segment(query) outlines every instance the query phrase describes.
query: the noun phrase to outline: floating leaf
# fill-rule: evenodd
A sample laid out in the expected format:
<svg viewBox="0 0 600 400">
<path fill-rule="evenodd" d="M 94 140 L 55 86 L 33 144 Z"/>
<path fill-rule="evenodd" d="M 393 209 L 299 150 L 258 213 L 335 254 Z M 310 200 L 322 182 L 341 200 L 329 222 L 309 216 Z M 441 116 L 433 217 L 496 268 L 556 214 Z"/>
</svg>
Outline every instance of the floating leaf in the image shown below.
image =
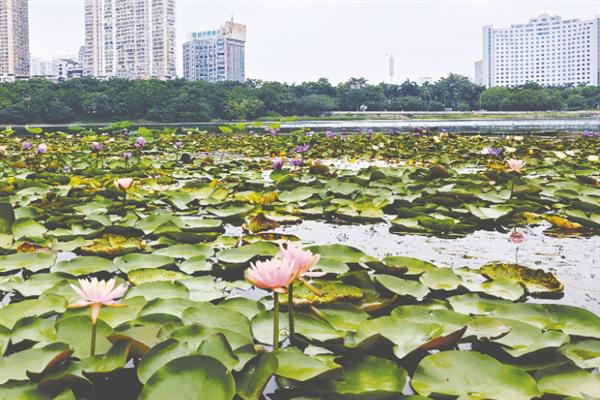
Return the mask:
<svg viewBox="0 0 600 400">
<path fill-rule="evenodd" d="M 555 293 L 562 292 L 564 286 L 552 273 L 544 271 L 540 269 L 533 269 L 516 264 L 497 262 L 493 262 L 485 265 L 480 268 L 480 273 L 493 280 L 500 278 L 504 278 L 522 284 L 528 292 L 534 294 Z"/>
<path fill-rule="evenodd" d="M 447 351 L 427 356 L 419 363 L 411 381 L 411 386 L 420 394 L 426 396 L 437 394 L 457 396 L 461 399 L 481 399 L 502 400 L 506 399 L 521 400 L 529 400 L 540 395 L 535 381 L 527 373 L 520 369 L 502 364 L 493 358 L 486 355 L 471 351 Z"/>
<path fill-rule="evenodd" d="M 161 367 L 148 380 L 138 398 L 142 400 L 161 400 L 171 397 L 175 393 L 185 393 L 186 398 L 190 400 L 203 400 L 209 398 L 213 400 L 231 400 L 235 394 L 235 383 L 232 377 L 223 364 L 213 358 L 200 355 L 192 355 L 174 359 Z"/>
</svg>

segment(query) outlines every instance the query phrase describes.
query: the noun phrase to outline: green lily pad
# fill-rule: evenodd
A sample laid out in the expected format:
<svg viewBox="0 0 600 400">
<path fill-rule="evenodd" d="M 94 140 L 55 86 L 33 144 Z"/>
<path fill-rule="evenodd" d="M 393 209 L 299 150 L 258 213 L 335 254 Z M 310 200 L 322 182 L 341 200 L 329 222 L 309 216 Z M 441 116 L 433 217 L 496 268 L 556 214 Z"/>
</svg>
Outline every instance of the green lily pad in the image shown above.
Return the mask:
<svg viewBox="0 0 600 400">
<path fill-rule="evenodd" d="M 67 261 L 61 261 L 51 268 L 51 272 L 59 272 L 75 276 L 92 274 L 98 272 L 114 272 L 116 268 L 112 261 L 101 257 L 93 256 L 80 256 Z"/>
<path fill-rule="evenodd" d="M 60 342 L 69 343 L 69 345 L 74 352 L 74 356 L 82 359 L 90 355 L 90 347 L 92 328 L 91 320 L 89 316 L 75 316 L 60 320 L 56 324 L 56 339 Z M 112 328 L 102 320 L 98 320 L 96 328 L 96 354 L 101 354 L 105 352 L 111 347 L 111 343 L 107 339 L 113 332 Z"/>
<path fill-rule="evenodd" d="M 392 361 L 383 358 L 368 356 L 354 361 L 348 365 L 344 365 L 343 373 L 336 377 L 325 381 L 322 390 L 319 386 L 318 391 L 324 390 L 332 393 L 333 396 L 345 399 L 363 399 L 368 400 L 389 399 L 401 395 L 405 385 L 407 374 L 405 370 Z"/>
<path fill-rule="evenodd" d="M 3 371 L 0 375 L 0 385 L 12 380 L 19 381 L 28 380 L 28 373 L 41 374 L 62 362 L 72 354 L 72 351 L 67 344 L 57 342 L 38 348 L 33 348 L 14 353 L 7 357 L 0 359 L 0 371 Z"/>
<path fill-rule="evenodd" d="M 207 258 L 213 256 L 213 251 L 211 247 L 205 244 L 179 244 L 156 250 L 151 254 L 162 256 L 166 256 L 179 259 L 189 259 L 196 256 L 203 256 Z"/>
<path fill-rule="evenodd" d="M 66 299 L 60 296 L 49 294 L 35 299 L 26 300 L 9 304 L 3 307 L 0 316 L 0 325 L 10 329 L 21 319 L 28 317 L 44 316 L 46 314 L 57 313 L 61 313 L 65 311 L 67 304 Z"/>
<path fill-rule="evenodd" d="M 529 323 L 540 328 L 556 330 L 560 330 L 566 334 L 600 339 L 600 317 L 589 311 L 578 307 L 558 304 L 536 304 L 524 303 L 510 304 L 494 309 L 492 315 L 499 317 L 513 319 Z"/>
<path fill-rule="evenodd" d="M 378 274 L 374 276 L 374 280 L 381 284 L 384 287 L 392 292 L 401 296 L 409 296 L 421 301 L 429 294 L 429 289 L 424 285 L 418 281 L 407 280 L 391 275 Z"/>
<path fill-rule="evenodd" d="M 335 363 L 334 356 L 328 356 L 324 355 L 316 356 L 309 356 L 303 353 L 299 350 L 295 348 L 279 349 L 275 354 L 277 358 L 278 364 L 276 375 L 289 379 L 302 382 L 317 378 L 321 378 L 331 373 L 341 369 L 341 366 Z"/>
<path fill-rule="evenodd" d="M 136 269 L 132 271 L 127 274 L 128 280 L 134 285 L 139 285 L 144 283 L 166 281 L 174 281 L 187 278 L 187 275 L 180 272 L 163 269 L 151 268 L 143 268 L 141 269 Z"/>
<path fill-rule="evenodd" d="M 600 368 L 600 340 L 596 339 L 584 339 L 586 340 L 574 341 L 563 345 L 558 349 L 563 355 L 567 357 L 576 365 L 581 368 L 587 369 L 594 368 Z"/>
<path fill-rule="evenodd" d="M 15 220 L 12 226 L 12 232 L 15 239 L 19 239 L 23 237 L 39 237 L 43 235 L 47 232 L 46 227 L 38 222 L 32 219 L 24 218 L 20 218 Z"/>
<path fill-rule="evenodd" d="M 261 397 L 265 387 L 278 368 L 278 364 L 277 357 L 271 353 L 266 353 L 256 357 L 247 364 L 239 376 L 236 381 L 236 394 L 244 400 L 259 400 Z"/>
<path fill-rule="evenodd" d="M 0 398 L 14 400 L 52 400 L 52 396 L 43 391 L 38 388 L 38 385 L 32 382 L 23 382 L 15 381 L 0 385 Z"/>
<path fill-rule="evenodd" d="M 310 251 L 314 254 L 320 254 L 321 258 L 331 259 L 347 263 L 360 263 L 377 262 L 377 259 L 366 254 L 362 251 L 356 248 L 349 246 L 338 244 L 328 244 L 330 245 L 311 246 L 306 249 Z"/>
<path fill-rule="evenodd" d="M 141 250 L 145 247 L 145 242 L 135 237 L 126 237 L 121 235 L 111 234 L 106 234 L 96 239 L 95 238 L 93 243 L 89 245 L 81 247 L 82 253 L 88 255 L 109 257 L 113 257 L 135 252 Z"/>
<path fill-rule="evenodd" d="M 354 286 L 346 285 L 339 281 L 334 281 L 316 280 L 309 283 L 318 291 L 318 295 L 305 284 L 299 283 L 294 284 L 294 296 L 293 300 L 295 305 L 301 306 L 327 304 L 339 302 L 357 302 L 361 300 L 363 296 L 362 290 Z M 288 300 L 287 296 L 280 296 L 280 302 L 287 305 Z"/>
<path fill-rule="evenodd" d="M 419 279 L 422 284 L 433 290 L 454 291 L 462 284 L 462 280 L 460 276 L 453 272 L 452 268 L 438 268 L 433 270 L 427 271 L 421 275 Z"/>
<path fill-rule="evenodd" d="M 137 399 L 144 400 L 162 400 L 170 397 L 175 393 L 185 393 L 186 398 L 190 400 L 203 400 L 209 398 L 213 400 L 231 400 L 235 394 L 235 381 L 224 365 L 214 358 L 200 355 L 192 355 L 178 358 L 170 361 L 158 369 L 147 381 Z"/>
<path fill-rule="evenodd" d="M 269 242 L 258 242 L 229 249 L 221 250 L 217 255 L 218 260 L 227 264 L 245 264 L 259 257 L 272 257 L 279 253 L 279 248 L 276 244 Z"/>
<path fill-rule="evenodd" d="M 541 349 L 552 348 L 557 348 L 569 341 L 569 336 L 559 331 L 544 331 L 530 324 L 516 320 L 506 319 L 501 319 L 503 324 L 510 326 L 511 330 L 507 334 L 492 340 L 505 346 L 504 350 L 514 357 L 520 357 L 524 355 Z"/>
<path fill-rule="evenodd" d="M 373 345 L 381 338 L 385 338 L 394 345 L 393 350 L 395 356 L 401 359 L 430 342 L 440 337 L 443 333 L 443 327 L 436 323 L 415 323 L 407 324 L 405 321 L 388 316 L 368 320 L 361 323 L 355 333 L 350 331 L 345 338 L 345 346 L 352 348 L 357 348 Z"/>
<path fill-rule="evenodd" d="M 175 359 L 191 354 L 191 350 L 186 344 L 173 339 L 169 339 L 158 344 L 145 353 L 137 368 L 137 376 L 141 383 L 145 384 L 155 372 L 167 363 Z"/>
<path fill-rule="evenodd" d="M 565 396 L 570 396 L 575 399 L 587 400 L 592 399 L 600 393 L 600 376 L 574 366 L 562 366 L 553 368 L 543 369 L 534 375 L 537 381 L 540 392 Z"/>
<path fill-rule="evenodd" d="M 148 301 L 159 298 L 180 298 L 187 299 L 189 295 L 189 291 L 182 283 L 175 281 L 160 281 L 156 282 L 146 282 L 130 288 L 126 294 L 125 299 L 132 298 L 138 296 L 142 296 Z"/>
<path fill-rule="evenodd" d="M 564 286 L 552 273 L 544 271 L 540 269 L 533 269 L 520 265 L 509 263 L 493 262 L 485 265 L 480 268 L 481 274 L 493 280 L 500 278 L 504 278 L 521 284 L 526 288 L 527 292 L 532 294 L 559 293 L 563 291 Z"/>
<path fill-rule="evenodd" d="M 149 268 L 158 268 L 173 264 L 176 262 L 172 257 L 158 255 L 154 254 L 133 253 L 131 254 L 127 254 L 123 256 L 115 258 L 113 261 L 116 267 L 121 271 L 127 273 L 136 269 Z"/>
<path fill-rule="evenodd" d="M 9 272 L 24 269 L 34 272 L 49 268 L 54 264 L 56 256 L 54 253 L 17 253 L 9 255 L 0 256 L 0 273 Z"/>
<path fill-rule="evenodd" d="M 447 351 L 427 356 L 419 363 L 410 384 L 416 392 L 425 396 L 435 394 L 457 396 L 461 399 L 479 399 L 502 400 L 506 399 L 521 400 L 528 400 L 540 396 L 535 380 L 524 371 L 515 367 L 503 365 L 492 357 L 472 351 Z"/>
<path fill-rule="evenodd" d="M 425 272 L 437 269 L 435 265 L 429 262 L 420 259 L 408 257 L 400 256 L 388 256 L 383 259 L 384 263 L 389 270 L 390 273 L 397 273 L 409 275 L 420 275 Z M 388 272 L 387 270 L 384 272 Z"/>
</svg>

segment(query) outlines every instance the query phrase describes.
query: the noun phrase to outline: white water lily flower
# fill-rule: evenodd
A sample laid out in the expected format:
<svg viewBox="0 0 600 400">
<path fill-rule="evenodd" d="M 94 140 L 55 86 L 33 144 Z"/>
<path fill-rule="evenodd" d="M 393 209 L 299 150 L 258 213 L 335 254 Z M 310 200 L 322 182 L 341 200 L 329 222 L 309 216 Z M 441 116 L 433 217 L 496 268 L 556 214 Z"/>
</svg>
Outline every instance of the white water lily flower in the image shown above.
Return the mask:
<svg viewBox="0 0 600 400">
<path fill-rule="evenodd" d="M 595 155 L 591 155 L 587 157 L 588 161 L 593 162 L 598 162 L 600 160 L 599 156 Z"/>
<path fill-rule="evenodd" d="M 127 305 L 117 303 L 116 299 L 122 297 L 126 290 L 126 286 L 121 285 L 115 289 L 114 287 L 116 280 L 112 279 L 108 281 L 99 281 L 96 277 L 89 280 L 85 279 L 79 279 L 79 287 L 72 285 L 73 290 L 84 300 L 68 306 L 70 308 L 78 308 L 90 306 L 90 315 L 92 323 L 95 325 L 99 315 L 102 306 L 115 307 L 124 307 Z"/>
<path fill-rule="evenodd" d="M 516 148 L 512 147 L 504 147 L 505 153 L 514 153 L 518 150 Z"/>
</svg>

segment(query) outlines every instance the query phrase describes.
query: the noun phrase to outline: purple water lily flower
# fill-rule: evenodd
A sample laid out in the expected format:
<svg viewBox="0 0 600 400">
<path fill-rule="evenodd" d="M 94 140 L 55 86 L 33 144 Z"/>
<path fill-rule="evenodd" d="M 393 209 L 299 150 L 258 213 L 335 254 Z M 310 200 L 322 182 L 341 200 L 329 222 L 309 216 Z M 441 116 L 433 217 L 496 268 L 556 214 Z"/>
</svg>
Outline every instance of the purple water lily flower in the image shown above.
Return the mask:
<svg viewBox="0 0 600 400">
<path fill-rule="evenodd" d="M 128 151 L 126 152 L 124 152 L 123 155 L 124 160 L 127 161 L 131 159 L 132 157 L 132 153 Z"/>
<path fill-rule="evenodd" d="M 122 131 L 122 134 L 123 138 L 127 138 L 129 136 L 129 132 L 125 127 Z"/>
<path fill-rule="evenodd" d="M 183 142 L 179 141 L 175 142 L 174 145 L 175 149 L 180 150 L 182 147 L 183 149 Z"/>
<path fill-rule="evenodd" d="M 36 153 L 41 155 L 42 154 L 46 153 L 47 149 L 47 145 L 43 143 L 37 147 Z"/>
<path fill-rule="evenodd" d="M 26 151 L 31 150 L 33 146 L 34 145 L 30 142 L 24 142 L 22 145 L 22 149 Z"/>
<path fill-rule="evenodd" d="M 101 151 L 104 147 L 104 144 L 97 142 L 93 142 L 92 145 L 92 150 L 93 152 L 97 152 Z"/>
<path fill-rule="evenodd" d="M 325 133 L 326 138 L 333 139 L 331 138 L 335 138 L 337 137 L 337 133 L 333 131 L 329 130 L 325 132 Z"/>
<path fill-rule="evenodd" d="M 276 157 L 271 160 L 271 165 L 273 170 L 281 170 L 284 164 L 284 162 L 282 158 L 280 157 Z"/>
<path fill-rule="evenodd" d="M 139 149 L 143 148 L 146 144 L 146 140 L 145 138 L 140 136 L 140 137 L 137 138 L 134 144 L 137 149 Z"/>
<path fill-rule="evenodd" d="M 71 167 L 67 165 L 66 165 L 64 166 L 63 167 L 63 171 L 66 173 L 71 172 Z"/>
<path fill-rule="evenodd" d="M 499 157 L 503 152 L 503 148 L 493 147 L 489 147 L 485 149 L 485 150 L 488 155 L 495 157 Z"/>
<path fill-rule="evenodd" d="M 303 160 L 299 158 L 294 158 L 290 159 L 290 164 L 295 167 L 299 167 L 303 165 Z"/>
<path fill-rule="evenodd" d="M 308 151 L 310 147 L 308 144 L 303 144 L 301 145 L 297 145 L 295 148 L 295 152 L 300 154 L 304 153 Z"/>
</svg>

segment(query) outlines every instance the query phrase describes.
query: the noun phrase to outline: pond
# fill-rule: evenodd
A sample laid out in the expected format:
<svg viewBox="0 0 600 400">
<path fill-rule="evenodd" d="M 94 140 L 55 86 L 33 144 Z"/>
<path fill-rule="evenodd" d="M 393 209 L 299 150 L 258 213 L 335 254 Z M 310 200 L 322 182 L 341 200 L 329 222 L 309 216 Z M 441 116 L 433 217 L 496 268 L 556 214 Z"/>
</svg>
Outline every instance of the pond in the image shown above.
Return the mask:
<svg viewBox="0 0 600 400">
<path fill-rule="evenodd" d="M 449 130 L 447 131 L 463 134 L 536 134 L 551 135 L 581 132 L 585 130 L 592 131 L 600 131 L 600 116 L 593 117 L 569 118 L 555 118 L 527 119 L 523 118 L 509 119 L 477 119 L 477 117 L 458 120 L 438 119 L 433 118 L 396 120 L 392 119 L 338 120 L 305 120 L 264 122 L 265 126 L 271 124 L 277 125 L 282 133 L 300 129 L 316 130 L 320 132 L 330 130 L 349 133 L 356 132 L 365 132 L 369 130 L 388 132 L 405 132 L 420 129 Z M 216 131 L 220 124 L 212 122 L 196 122 L 194 123 L 161 123 L 133 124 L 132 129 L 142 126 L 155 129 L 161 129 L 165 127 L 176 127 L 184 130 L 198 128 L 211 132 Z M 46 132 L 69 131 L 70 125 L 41 125 Z M 107 126 L 91 123 L 84 123 L 76 126 L 96 130 Z M 28 134 L 24 126 L 14 126 L 12 127 L 19 135 Z M 7 128 L 0 123 L 0 130 Z M 248 130 L 255 129 L 248 124 Z"/>
<path fill-rule="evenodd" d="M 315 133 L 289 125 L 286 135 L 260 127 L 232 126 L 208 134 L 203 128 L 183 130 L 168 126 L 155 129 L 62 132 L 0 136 L 0 339 L 0 399 L 164 399 L 174 395 L 193 400 L 269 399 L 422 399 L 458 398 L 531 399 L 591 399 L 600 392 L 600 136 L 587 126 L 566 134 L 528 135 L 535 127 L 511 134 L 475 135 L 397 125 L 405 134 L 391 134 L 384 125 L 367 125 L 355 123 L 348 129 L 365 131 L 346 136 L 338 124 L 333 133 Z"/>
</svg>

